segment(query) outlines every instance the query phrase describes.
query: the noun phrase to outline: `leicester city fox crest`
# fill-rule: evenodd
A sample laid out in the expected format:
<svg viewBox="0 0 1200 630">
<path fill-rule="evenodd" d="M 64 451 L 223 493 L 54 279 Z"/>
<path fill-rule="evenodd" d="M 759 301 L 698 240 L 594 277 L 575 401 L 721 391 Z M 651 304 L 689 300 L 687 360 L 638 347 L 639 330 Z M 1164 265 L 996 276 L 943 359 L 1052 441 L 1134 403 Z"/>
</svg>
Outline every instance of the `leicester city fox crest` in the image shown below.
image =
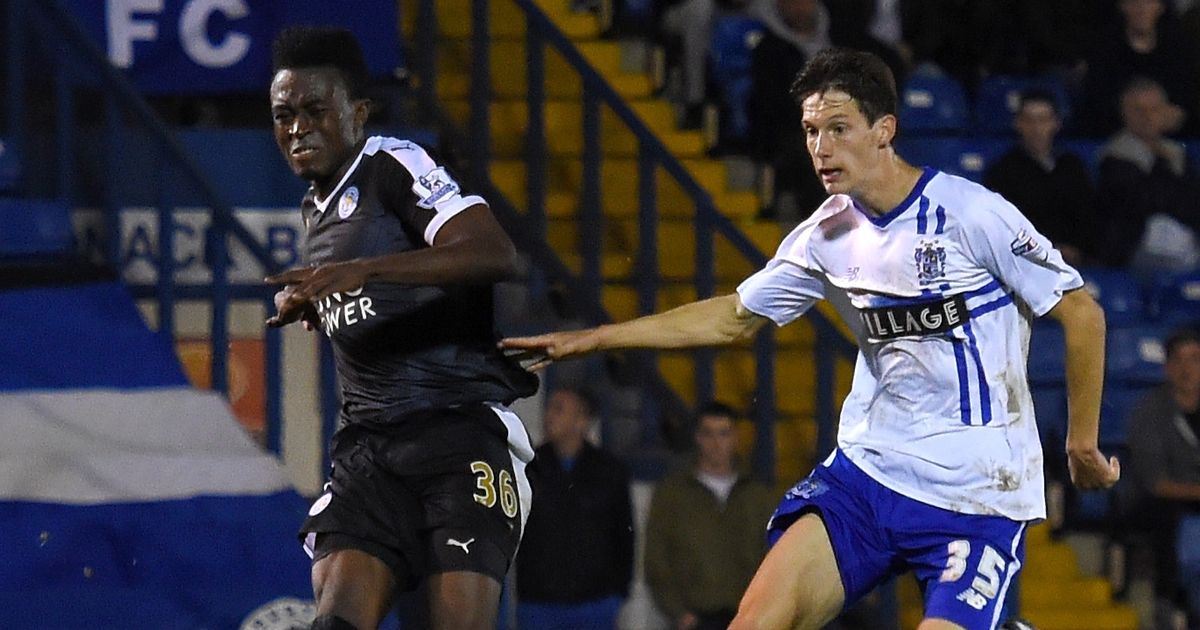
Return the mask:
<svg viewBox="0 0 1200 630">
<path fill-rule="evenodd" d="M 946 255 L 945 248 L 940 246 L 937 241 L 926 241 L 922 240 L 915 251 L 914 258 L 917 269 L 918 280 L 921 285 L 929 284 L 944 276 Z"/>
<path fill-rule="evenodd" d="M 344 193 L 339 200 L 337 208 L 338 214 L 341 219 L 348 219 L 358 206 L 360 194 L 358 187 L 350 186 Z"/>
</svg>

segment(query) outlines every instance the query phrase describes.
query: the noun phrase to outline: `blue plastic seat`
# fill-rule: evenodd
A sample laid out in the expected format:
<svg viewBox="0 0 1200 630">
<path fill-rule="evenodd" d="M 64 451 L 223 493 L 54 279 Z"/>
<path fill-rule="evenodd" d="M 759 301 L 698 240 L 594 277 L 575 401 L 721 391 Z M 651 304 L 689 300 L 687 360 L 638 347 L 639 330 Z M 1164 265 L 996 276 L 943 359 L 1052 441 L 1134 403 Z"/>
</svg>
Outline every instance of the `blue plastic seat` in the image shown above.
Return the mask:
<svg viewBox="0 0 1200 630">
<path fill-rule="evenodd" d="M 1033 401 L 1036 421 L 1043 445 L 1061 445 L 1066 436 L 1067 418 L 1067 403 L 1065 386 L 1060 384 L 1047 385 L 1043 384 L 1031 385 L 1031 394 Z"/>
<path fill-rule="evenodd" d="M 955 170 L 951 172 L 976 182 L 982 182 L 987 168 L 997 159 L 1003 155 L 1013 144 L 1009 141 L 1002 139 L 975 138 L 963 140 L 959 146 Z"/>
<path fill-rule="evenodd" d="M 1185 149 L 1190 163 L 1193 169 L 1200 172 L 1200 139 L 1194 139 L 1185 143 Z"/>
<path fill-rule="evenodd" d="M 967 128 L 969 110 L 965 91 L 960 83 L 953 78 L 915 75 L 904 84 L 900 94 L 899 113 L 900 129 L 904 132 L 960 133 Z"/>
<path fill-rule="evenodd" d="M 1085 287 L 1103 308 L 1107 319 L 1110 324 L 1137 322 L 1143 321 L 1146 317 L 1146 302 L 1141 285 L 1133 275 L 1122 270 L 1102 269 L 1085 269 L 1080 271 L 1085 283 Z"/>
<path fill-rule="evenodd" d="M 719 17 L 714 20 L 709 50 L 709 78 L 717 90 L 722 112 L 722 136 L 724 140 L 744 140 L 748 138 L 750 128 L 749 115 L 749 103 L 753 90 L 753 80 L 751 72 L 753 50 L 761 39 L 766 27 L 761 21 L 745 16 L 732 15 Z"/>
<path fill-rule="evenodd" d="M 1158 278 L 1151 301 L 1151 309 L 1155 317 L 1165 325 L 1191 325 L 1200 324 L 1200 271 L 1176 276 L 1168 275 Z"/>
<path fill-rule="evenodd" d="M 1020 97 L 1023 92 L 1030 89 L 1038 89 L 1048 92 L 1053 96 L 1062 120 L 1066 121 L 1070 114 L 1070 105 L 1066 88 L 1059 79 L 1052 77 L 1034 77 L 995 76 L 982 79 L 979 83 L 974 103 L 974 126 L 977 132 L 996 135 L 1006 135 L 1012 133 L 1012 120 L 1020 104 Z"/>
<path fill-rule="evenodd" d="M 1108 327 L 1106 343 L 1106 374 L 1110 383 L 1116 381 L 1123 385 L 1135 385 L 1139 386 L 1152 385 L 1162 382 L 1164 378 L 1163 367 L 1165 360 L 1164 342 L 1169 332 L 1164 326 L 1155 324 L 1113 324 Z"/>
<path fill-rule="evenodd" d="M 1138 386 L 1111 382 L 1106 384 L 1101 404 L 1099 439 L 1101 446 L 1116 447 L 1122 447 L 1126 444 L 1128 436 L 1128 425 L 1131 412 L 1138 402 L 1154 387 L 1150 385 L 1142 385 Z"/>
<path fill-rule="evenodd" d="M 965 143 L 960 138 L 925 135 L 906 134 L 899 136 L 896 144 L 897 152 L 907 161 L 918 166 L 929 166 L 950 173 L 957 173 L 959 161 Z"/>
<path fill-rule="evenodd" d="M 1065 340 L 1062 328 L 1055 321 L 1035 320 L 1032 328 L 1027 370 L 1029 382 L 1034 387 L 1042 385 L 1059 386 L 1065 384 Z"/>
<path fill-rule="evenodd" d="M 1105 143 L 1104 140 L 1078 138 L 1060 140 L 1057 147 L 1064 152 L 1073 153 L 1084 162 L 1093 181 L 1097 180 L 1099 174 L 1100 150 Z"/>
</svg>

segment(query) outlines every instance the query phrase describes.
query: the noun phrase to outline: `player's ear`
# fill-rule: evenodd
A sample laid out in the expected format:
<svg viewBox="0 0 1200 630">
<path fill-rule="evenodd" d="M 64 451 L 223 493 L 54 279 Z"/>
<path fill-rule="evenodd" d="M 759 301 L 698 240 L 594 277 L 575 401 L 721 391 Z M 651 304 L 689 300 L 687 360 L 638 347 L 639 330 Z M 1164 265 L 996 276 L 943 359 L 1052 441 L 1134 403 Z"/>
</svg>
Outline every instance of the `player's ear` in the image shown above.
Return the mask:
<svg viewBox="0 0 1200 630">
<path fill-rule="evenodd" d="M 883 149 L 890 145 L 895 137 L 897 120 L 895 116 L 891 114 L 884 114 L 878 118 L 872 126 L 875 137 L 877 148 Z"/>
<path fill-rule="evenodd" d="M 354 101 L 354 121 L 356 129 L 361 129 L 365 127 L 366 122 L 369 117 L 372 103 L 369 99 L 364 98 Z"/>
</svg>

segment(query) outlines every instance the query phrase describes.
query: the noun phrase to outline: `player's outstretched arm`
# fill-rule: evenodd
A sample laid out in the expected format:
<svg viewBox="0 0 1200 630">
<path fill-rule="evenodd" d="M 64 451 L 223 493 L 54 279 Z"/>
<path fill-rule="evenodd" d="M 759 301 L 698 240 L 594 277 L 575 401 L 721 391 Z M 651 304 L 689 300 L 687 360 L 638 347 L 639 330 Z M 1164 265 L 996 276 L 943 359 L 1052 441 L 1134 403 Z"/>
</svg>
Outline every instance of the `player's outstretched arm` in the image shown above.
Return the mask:
<svg viewBox="0 0 1200 630">
<path fill-rule="evenodd" d="M 1068 431 L 1066 443 L 1069 471 L 1073 482 L 1079 489 L 1096 489 L 1109 488 L 1117 482 L 1120 476 L 1120 465 L 1116 457 L 1106 458 L 1098 447 L 1100 409 L 1104 375 L 1105 321 L 1102 309 L 1086 291 L 1074 290 L 1066 294 L 1048 314 L 1059 321 L 1063 327 L 1066 343 L 1066 370 L 1068 397 Z"/>
<path fill-rule="evenodd" d="M 478 204 L 466 209 L 446 222 L 438 232 L 431 247 L 401 252 L 377 257 L 357 259 L 311 267 L 292 269 L 267 278 L 266 283 L 287 285 L 290 291 L 277 307 L 278 315 L 267 321 L 269 325 L 281 325 L 299 319 L 297 312 L 334 293 L 357 290 L 369 281 L 417 285 L 488 284 L 514 278 L 517 274 L 517 256 L 515 247 L 486 205 Z"/>
<path fill-rule="evenodd" d="M 505 351 L 524 352 L 537 358 L 526 369 L 534 371 L 544 368 L 554 361 L 605 350 L 639 348 L 671 349 L 723 345 L 751 335 L 768 320 L 747 310 L 741 303 L 739 296 L 735 293 L 687 304 L 665 312 L 646 316 L 625 322 L 576 331 L 565 331 L 530 337 L 506 338 L 499 343 Z"/>
</svg>

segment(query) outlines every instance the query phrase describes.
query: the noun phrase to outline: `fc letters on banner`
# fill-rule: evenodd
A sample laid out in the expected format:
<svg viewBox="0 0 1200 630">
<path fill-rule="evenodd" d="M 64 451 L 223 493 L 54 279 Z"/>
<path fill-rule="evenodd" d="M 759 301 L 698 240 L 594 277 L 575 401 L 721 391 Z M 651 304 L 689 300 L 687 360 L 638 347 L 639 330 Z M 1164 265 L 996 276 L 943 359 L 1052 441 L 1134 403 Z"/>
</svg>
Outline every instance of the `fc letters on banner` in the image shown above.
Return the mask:
<svg viewBox="0 0 1200 630">
<path fill-rule="evenodd" d="M 105 49 L 112 64 L 123 70 L 144 94 L 265 91 L 270 81 L 270 46 L 276 34 L 288 26 L 298 24 L 322 24 L 350 28 L 362 44 L 369 69 L 374 76 L 389 75 L 401 64 L 395 0 L 306 0 L 302 2 L 286 0 L 62 0 L 95 42 Z"/>
</svg>

